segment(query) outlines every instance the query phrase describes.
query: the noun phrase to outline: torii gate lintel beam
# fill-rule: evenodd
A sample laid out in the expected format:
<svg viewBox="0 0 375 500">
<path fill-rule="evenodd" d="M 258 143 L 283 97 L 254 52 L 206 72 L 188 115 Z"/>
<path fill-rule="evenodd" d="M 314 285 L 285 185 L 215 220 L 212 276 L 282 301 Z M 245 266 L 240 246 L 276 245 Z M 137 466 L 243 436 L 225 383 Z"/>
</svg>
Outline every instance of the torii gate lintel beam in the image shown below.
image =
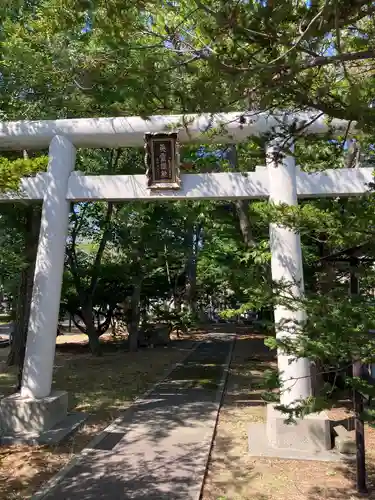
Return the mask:
<svg viewBox="0 0 375 500">
<path fill-rule="evenodd" d="M 254 172 L 245 172 L 193 174 L 182 174 L 181 189 L 156 191 L 148 189 L 146 175 L 109 175 L 87 176 L 77 172 L 72 172 L 69 179 L 66 196 L 67 200 L 75 202 L 84 201 L 99 201 L 103 200 L 123 202 L 133 200 L 188 200 L 209 199 L 214 200 L 224 199 L 228 200 L 239 199 L 269 199 L 269 175 L 266 167 L 258 167 Z M 332 169 L 320 172 L 307 173 L 297 169 L 297 194 L 299 199 L 358 196 L 369 191 L 369 185 L 373 180 L 374 169 L 368 167 L 351 169 Z M 22 179 L 19 192 L 0 194 L 0 202 L 28 200 L 43 200 L 47 179 L 47 174 L 40 174 L 35 177 Z"/>
<path fill-rule="evenodd" d="M 190 114 L 186 115 L 164 115 L 145 117 L 136 116 L 124 117 L 96 117 L 71 119 L 0 122 L 0 150 L 47 149 L 54 136 L 65 136 L 75 147 L 100 148 L 143 147 L 145 133 L 157 133 L 174 130 L 179 132 L 179 143 L 205 143 L 218 144 L 243 142 L 253 136 L 258 137 L 276 132 L 308 134 L 325 134 L 330 132 L 334 135 L 342 135 L 346 133 L 350 124 L 347 120 L 331 119 L 315 111 L 295 113 L 284 111 L 267 112 L 263 111 L 243 111 L 239 112 Z M 355 128 L 352 123 L 350 129 Z"/>
</svg>

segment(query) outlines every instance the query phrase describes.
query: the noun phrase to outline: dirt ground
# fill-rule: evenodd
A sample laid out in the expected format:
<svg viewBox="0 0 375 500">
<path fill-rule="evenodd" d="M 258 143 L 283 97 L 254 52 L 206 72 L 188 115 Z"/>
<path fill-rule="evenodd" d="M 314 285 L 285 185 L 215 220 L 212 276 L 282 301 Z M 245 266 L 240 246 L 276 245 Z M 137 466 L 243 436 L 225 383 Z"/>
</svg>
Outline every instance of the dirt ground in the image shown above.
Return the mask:
<svg viewBox="0 0 375 500">
<path fill-rule="evenodd" d="M 351 500 L 359 498 L 354 491 L 355 471 L 352 466 L 338 463 L 275 460 L 250 457 L 247 452 L 248 425 L 252 422 L 264 421 L 265 409 L 257 387 L 261 378 L 262 371 L 274 363 L 265 349 L 262 335 L 240 335 L 236 343 L 225 398 L 220 413 L 217 431 L 203 494 L 203 500 Z M 366 428 L 367 469 L 369 478 L 369 486 L 375 485 L 375 429 Z M 367 498 L 375 500 L 375 488 Z"/>
<path fill-rule="evenodd" d="M 133 354 L 111 345 L 110 336 L 102 339 L 108 344 L 103 357 L 95 358 L 88 351 L 86 337 L 82 335 L 58 336 L 53 387 L 69 391 L 70 409 L 87 412 L 91 415 L 83 427 L 69 440 L 61 445 L 53 447 L 6 446 L 0 447 L 0 500 L 14 500 L 27 499 L 46 481 L 61 468 L 95 436 L 115 418 L 121 410 L 129 406 L 133 400 L 159 380 L 171 366 L 187 355 L 192 341 L 198 341 L 202 336 L 196 335 L 173 341 L 169 347 L 140 350 Z M 8 348 L 0 350 L 0 394 L 6 395 L 12 393 L 16 380 L 15 369 L 6 368 L 5 364 Z"/>
</svg>

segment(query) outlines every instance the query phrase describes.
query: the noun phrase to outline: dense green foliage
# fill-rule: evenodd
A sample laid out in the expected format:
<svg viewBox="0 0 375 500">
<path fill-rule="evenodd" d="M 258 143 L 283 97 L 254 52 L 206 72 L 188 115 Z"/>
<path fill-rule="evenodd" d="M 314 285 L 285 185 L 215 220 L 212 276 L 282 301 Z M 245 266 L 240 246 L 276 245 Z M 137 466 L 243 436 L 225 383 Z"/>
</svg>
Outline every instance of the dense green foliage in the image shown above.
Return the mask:
<svg viewBox="0 0 375 500">
<path fill-rule="evenodd" d="M 19 186 L 19 183 L 22 177 L 31 176 L 46 170 L 48 159 L 46 156 L 41 156 L 35 158 L 27 159 L 22 158 L 12 160 L 4 157 L 0 158 L 0 186 L 2 191 L 8 191 L 17 190 Z"/>
<path fill-rule="evenodd" d="M 304 129 L 287 130 L 296 140 L 295 152 L 298 164 L 306 171 L 348 167 L 374 162 L 374 4 L 365 0 L 265 1 L 210 0 L 185 2 L 143 1 L 96 0 L 79 2 L 72 0 L 29 0 L 25 2 L 3 2 L 0 11 L 0 120 L 116 115 L 142 115 L 240 109 L 250 116 L 260 109 L 307 110 L 356 123 L 356 128 L 348 128 L 339 138 L 303 136 Z M 227 316 L 268 307 L 286 298 L 270 279 L 268 225 L 274 221 L 302 232 L 307 296 L 302 304 L 310 319 L 302 328 L 298 343 L 283 348 L 341 370 L 355 352 L 363 361 L 370 362 L 373 343 L 366 332 L 373 322 L 373 307 L 367 304 L 373 288 L 372 271 L 360 270 L 365 280 L 361 298 L 348 299 L 339 282 L 347 270 L 332 269 L 318 262 L 321 257 L 344 248 L 369 241 L 368 253 L 373 250 L 375 201 L 373 195 L 351 200 L 332 199 L 305 201 L 295 208 L 270 206 L 265 202 L 128 203 L 123 205 L 108 203 L 78 204 L 72 209 L 62 304 L 88 334 L 93 352 L 99 352 L 98 337 L 119 309 L 131 333 L 150 315 L 182 314 L 184 307 L 190 318 L 207 318 L 207 309 L 228 310 Z M 183 148 L 183 168 L 196 172 L 237 170 L 251 171 L 264 163 L 264 136 L 238 145 L 236 153 L 232 147 L 206 145 Z M 4 209 L 0 221 L 0 275 L 5 292 L 13 294 L 23 260 L 22 244 L 25 234 L 22 211 Z M 144 173 L 142 150 L 78 150 L 77 169 L 90 174 L 109 173 Z M 8 155 L 0 160 L 0 189 L 17 189 L 20 177 L 46 169 L 44 150 L 29 160 Z M 322 388 L 325 404 L 333 385 Z M 318 399 L 304 406 L 311 409 L 322 402 Z"/>
</svg>

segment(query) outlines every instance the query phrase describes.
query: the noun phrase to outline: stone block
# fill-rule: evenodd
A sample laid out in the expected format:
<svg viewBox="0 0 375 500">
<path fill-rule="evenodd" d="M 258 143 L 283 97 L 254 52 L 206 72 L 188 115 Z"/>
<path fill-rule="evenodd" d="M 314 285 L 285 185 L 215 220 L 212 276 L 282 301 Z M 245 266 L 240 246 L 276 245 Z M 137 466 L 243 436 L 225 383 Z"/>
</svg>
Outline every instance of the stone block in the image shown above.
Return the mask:
<svg viewBox="0 0 375 500">
<path fill-rule="evenodd" d="M 14 433 L 7 435 L 0 435 L 0 445 L 55 445 L 67 439 L 80 428 L 88 417 L 88 414 L 79 412 L 81 413 L 73 413 L 69 414 L 61 421 L 49 430 L 38 433 L 33 432 L 31 433 Z"/>
<path fill-rule="evenodd" d="M 49 430 L 66 417 L 68 408 L 68 394 L 64 391 L 53 391 L 49 396 L 41 399 L 35 399 L 22 397 L 18 392 L 0 400 L 0 427 L 2 435 L 27 434 L 39 434 Z"/>
<path fill-rule="evenodd" d="M 336 435 L 335 438 L 335 447 L 340 453 L 345 454 L 352 454 L 352 455 L 356 454 L 356 450 L 355 433 L 354 431 L 348 431 L 343 425 L 339 425 L 334 427 L 334 431 Z"/>
<path fill-rule="evenodd" d="M 151 343 L 155 346 L 164 346 L 169 344 L 170 342 L 170 329 L 168 325 L 162 325 L 156 327 L 150 339 L 150 343 Z"/>
<path fill-rule="evenodd" d="M 289 424 L 285 423 L 287 416 L 276 409 L 274 405 L 269 404 L 267 407 L 267 420 L 266 427 L 268 440 L 271 446 L 275 448 L 317 452 L 325 450 L 330 450 L 332 446 L 330 421 L 327 414 L 323 412 L 311 414 L 302 419 L 297 419 L 296 423 Z"/>
<path fill-rule="evenodd" d="M 260 423 L 252 423 L 249 427 L 248 443 L 249 447 L 249 455 L 254 457 L 275 458 L 289 460 L 296 460 L 338 462 L 343 460 L 344 455 L 338 453 L 336 449 L 326 450 L 322 449 L 318 450 L 304 450 L 289 448 L 278 448 L 271 446 L 268 440 L 266 432 L 266 424 Z M 352 455 L 345 455 L 345 462 L 352 459 Z"/>
</svg>

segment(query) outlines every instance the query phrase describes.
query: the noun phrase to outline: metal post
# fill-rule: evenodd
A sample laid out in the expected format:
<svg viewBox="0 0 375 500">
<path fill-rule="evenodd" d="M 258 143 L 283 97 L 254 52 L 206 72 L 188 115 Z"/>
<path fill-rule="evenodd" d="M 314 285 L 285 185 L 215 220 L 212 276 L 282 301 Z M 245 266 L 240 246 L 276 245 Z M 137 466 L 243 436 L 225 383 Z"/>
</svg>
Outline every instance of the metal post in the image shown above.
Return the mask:
<svg viewBox="0 0 375 500">
<path fill-rule="evenodd" d="M 366 482 L 366 471 L 365 448 L 365 444 L 364 423 L 361 417 L 364 407 L 362 394 L 354 389 L 353 392 L 353 405 L 355 416 L 355 427 L 356 449 L 356 485 L 358 493 L 364 494 L 368 492 Z M 353 364 L 353 377 L 361 377 L 361 362 L 356 360 Z"/>
<path fill-rule="evenodd" d="M 361 416 L 364 408 L 363 401 L 363 397 L 361 393 L 354 389 L 353 392 L 353 404 L 355 423 L 356 455 L 356 487 L 359 494 L 367 494 L 366 473 L 365 444 L 364 422 Z M 358 265 L 358 259 L 353 257 L 350 261 L 350 292 L 351 296 L 359 295 L 359 280 L 356 272 Z M 353 377 L 357 377 L 360 378 L 362 373 L 360 360 L 355 360 L 353 363 Z"/>
</svg>

